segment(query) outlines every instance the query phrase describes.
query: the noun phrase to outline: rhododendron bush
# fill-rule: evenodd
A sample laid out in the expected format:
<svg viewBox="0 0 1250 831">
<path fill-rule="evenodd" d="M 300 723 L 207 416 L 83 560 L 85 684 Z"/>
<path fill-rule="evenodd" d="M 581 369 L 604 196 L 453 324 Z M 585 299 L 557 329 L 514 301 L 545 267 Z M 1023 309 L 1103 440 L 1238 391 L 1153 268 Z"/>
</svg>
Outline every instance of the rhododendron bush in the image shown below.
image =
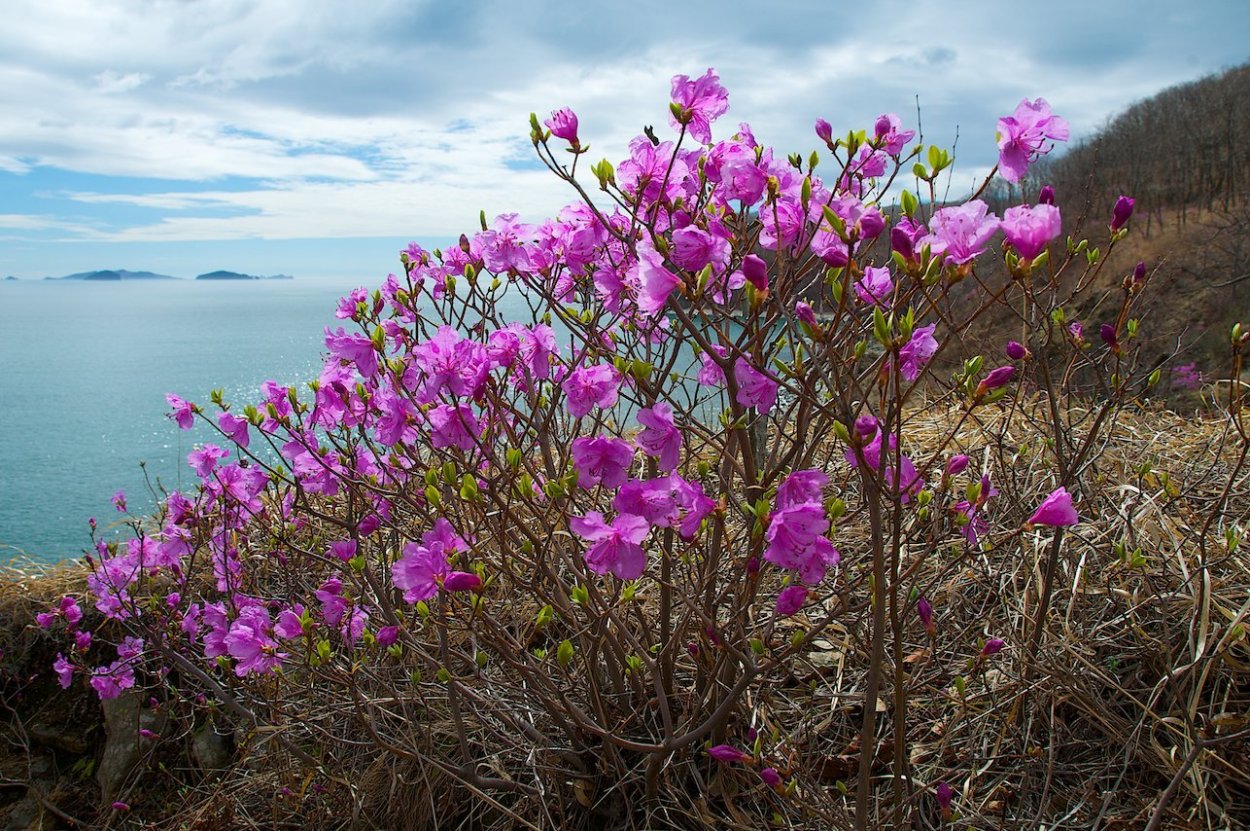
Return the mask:
<svg viewBox="0 0 1250 831">
<path fill-rule="evenodd" d="M 259 731 L 322 782 L 355 793 L 344 758 L 360 749 L 451 778 L 503 814 L 562 795 L 569 805 L 655 817 L 677 792 L 706 803 L 754 793 L 756 813 L 834 818 L 849 810 L 867 828 L 874 794 L 912 810 L 959 778 L 937 758 L 915 764 L 906 750 L 922 716 L 907 714 L 905 651 L 934 638 L 960 643 L 959 685 L 986 684 L 985 667 L 1008 656 L 1029 673 L 1066 534 L 1087 517 L 1082 495 L 1103 427 L 1151 381 L 1137 369 L 1133 307 L 1146 279 L 1126 274 L 1117 316 L 1105 321 L 1074 321 L 1069 293 L 1103 265 L 1095 244 L 1060 237 L 1060 205 L 1050 193 L 995 216 L 982 200 L 937 201 L 954 159 L 924 142 L 894 113 L 837 138 L 823 118 L 815 124 L 821 151 L 787 156 L 759 142 L 751 126 L 723 127 L 729 96 L 714 71 L 673 78 L 667 130 L 646 131 L 618 163 L 590 162 L 585 126 L 567 108 L 530 122 L 534 150 L 574 199 L 553 218 L 535 222 L 507 213 L 435 251 L 409 245 L 399 273 L 341 299 L 321 376 L 302 388 L 267 383 L 254 403 L 168 399 L 179 428 L 207 422 L 220 437 L 189 454 L 198 486 L 167 495 L 156 517 L 135 519 L 133 539 L 98 543 L 88 595 L 49 611 L 42 623 L 70 631 L 55 669 L 63 685 L 89 683 L 105 699 L 134 689 Z M 936 557 L 957 564 L 1014 545 L 1046 574 L 1044 593 L 1021 632 L 946 632 L 917 566 Z M 855 709 L 861 748 L 841 790 L 816 783 L 812 710 L 783 703 L 808 675 L 807 655 L 836 631 L 872 666 L 855 700 L 891 703 Z M 1023 102 L 997 124 L 1001 176 L 1014 183 L 1069 130 L 1043 99 Z M 1007 410 L 1051 425 L 1048 447 L 970 441 L 959 427 Z M 997 303 L 1017 308 L 1019 324 L 985 356 L 973 355 L 964 336 L 981 312 Z M 1102 407 L 1080 424 L 1061 403 L 1074 377 L 1096 377 Z M 908 433 L 913 412 L 953 410 L 949 435 L 923 443 Z M 1125 235 L 1131 204 L 1105 209 L 1102 246 L 1114 245 Z M 983 282 L 977 264 L 1005 258 L 1006 280 Z M 78 603 L 104 616 L 93 639 Z M 974 299 L 972 314 L 952 315 L 954 296 Z M 1019 549 L 1025 535 L 1047 545 Z"/>
</svg>

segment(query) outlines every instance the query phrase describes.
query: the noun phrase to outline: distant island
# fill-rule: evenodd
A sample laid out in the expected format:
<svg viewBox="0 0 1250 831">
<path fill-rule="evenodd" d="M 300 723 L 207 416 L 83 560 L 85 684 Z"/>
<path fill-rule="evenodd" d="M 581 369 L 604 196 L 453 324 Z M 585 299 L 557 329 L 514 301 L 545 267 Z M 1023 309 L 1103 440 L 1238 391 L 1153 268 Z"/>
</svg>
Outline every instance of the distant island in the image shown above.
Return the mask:
<svg viewBox="0 0 1250 831">
<path fill-rule="evenodd" d="M 219 270 L 202 274 L 196 276 L 196 280 L 291 280 L 295 278 L 290 275 L 281 274 L 268 276 L 259 276 L 223 270 Z"/>
<path fill-rule="evenodd" d="M 100 270 L 77 273 L 58 278 L 50 277 L 43 278 L 47 280 L 88 281 L 117 281 L 140 280 L 170 280 L 179 279 L 172 276 L 145 271 L 132 271 L 121 269 L 114 269 L 110 270 Z"/>
</svg>

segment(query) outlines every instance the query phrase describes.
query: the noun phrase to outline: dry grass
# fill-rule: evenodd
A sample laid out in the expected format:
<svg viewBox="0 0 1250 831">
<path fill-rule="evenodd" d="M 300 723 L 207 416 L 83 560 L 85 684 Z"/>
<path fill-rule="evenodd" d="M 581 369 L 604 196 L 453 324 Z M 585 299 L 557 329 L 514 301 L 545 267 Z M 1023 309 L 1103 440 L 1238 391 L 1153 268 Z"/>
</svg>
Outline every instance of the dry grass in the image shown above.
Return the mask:
<svg viewBox="0 0 1250 831">
<path fill-rule="evenodd" d="M 886 824 L 896 787 L 890 776 L 895 720 L 903 716 L 911 777 L 896 784 L 914 828 L 940 827 L 932 790 L 940 780 L 955 788 L 960 828 L 1142 828 L 1157 810 L 1161 828 L 1236 828 L 1250 825 L 1250 560 L 1225 548 L 1224 531 L 1250 517 L 1250 479 L 1239 461 L 1246 449 L 1221 420 L 1184 418 L 1162 410 L 1123 411 L 1104 432 L 1096 461 L 1083 473 L 1080 506 L 1086 520 L 1064 540 L 1050 615 L 1032 662 L 1027 650 L 1052 531 L 1023 529 L 1023 521 L 1054 484 L 1045 478 L 1043 419 L 1035 401 L 1006 408 L 985 408 L 961 427 L 954 442 L 992 472 L 999 494 L 993 505 L 994 529 L 978 549 L 946 542 L 905 552 L 898 566 L 937 608 L 938 632 L 930 639 L 910 615 L 899 626 L 907 714 L 897 712 L 891 659 L 879 703 L 875 823 Z M 570 760 L 554 749 L 497 741 L 504 723 L 490 706 L 471 707 L 466 728 L 481 760 L 475 773 L 521 783 L 542 783 L 539 793 L 474 792 L 450 775 L 461 766 L 446 697 L 431 693 L 401 707 L 363 707 L 341 688 L 306 702 L 306 721 L 286 727 L 307 741 L 337 735 L 340 744 L 325 757 L 343 778 L 313 777 L 261 731 L 241 735 L 240 765 L 167 801 L 160 827 L 201 829 L 297 827 L 474 828 L 758 827 L 774 814 L 779 827 L 812 828 L 844 825 L 862 750 L 858 738 L 868 666 L 866 585 L 867 529 L 853 511 L 835 533 L 845 563 L 827 597 L 773 632 L 768 648 L 781 651 L 793 631 L 825 626 L 787 673 L 768 676 L 749 689 L 744 720 L 729 727 L 734 737 L 756 728 L 795 789 L 789 796 L 770 792 L 746 769 L 709 764 L 705 757 L 670 762 L 656 804 L 641 814 L 631 800 L 638 784 L 602 782 L 593 759 Z M 25 567 L 7 570 L 0 580 L 0 614 L 8 665 L 19 655 L 50 657 L 42 635 L 29 628 L 30 616 L 66 592 L 81 589 L 82 569 L 62 568 L 31 576 Z M 956 415 L 937 406 L 907 421 L 903 441 L 918 460 L 951 432 Z M 494 664 L 475 681 L 481 699 L 503 709 L 526 706 L 510 694 Z M 406 762 L 380 752 L 369 741 L 370 727 L 408 738 L 417 758 Z M 829 470 L 852 507 L 857 484 L 838 453 L 830 453 Z M 533 617 L 533 607 L 495 604 L 505 626 L 524 627 Z M 991 660 L 973 662 L 984 637 L 1002 637 L 1008 646 Z M 1076 437 L 1089 425 L 1090 412 L 1073 404 L 1065 415 Z M 1120 540 L 1143 554 L 1136 566 L 1119 559 L 1112 548 Z M 693 664 L 680 663 L 679 684 L 694 673 Z M 68 805 L 66 810 L 90 813 L 91 805 Z"/>
</svg>

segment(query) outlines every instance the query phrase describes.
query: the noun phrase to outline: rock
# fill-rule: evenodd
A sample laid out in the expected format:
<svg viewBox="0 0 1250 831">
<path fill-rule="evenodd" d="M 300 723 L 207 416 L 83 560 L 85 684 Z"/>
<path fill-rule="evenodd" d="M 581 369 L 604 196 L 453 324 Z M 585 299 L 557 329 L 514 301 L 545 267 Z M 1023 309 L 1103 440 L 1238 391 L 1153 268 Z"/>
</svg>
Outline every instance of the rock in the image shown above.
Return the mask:
<svg viewBox="0 0 1250 831">
<path fill-rule="evenodd" d="M 34 723 L 28 728 L 30 736 L 38 743 L 50 748 L 81 756 L 88 751 L 88 743 L 85 737 L 62 726 L 55 726 L 42 723 Z"/>
<path fill-rule="evenodd" d="M 231 735 L 218 733 L 212 723 L 203 726 L 193 736 L 190 750 L 192 758 L 202 771 L 209 773 L 227 769 L 234 757 Z"/>
<path fill-rule="evenodd" d="M 102 800 L 105 805 L 111 804 L 119 795 L 119 790 L 140 759 L 148 740 L 139 735 L 141 730 L 148 730 L 158 734 L 162 731 L 166 720 L 164 714 L 151 711 L 142 707 L 138 695 L 132 692 L 127 692 L 116 698 L 102 701 L 105 719 L 106 741 L 96 768 L 96 778 L 102 790 Z"/>
<path fill-rule="evenodd" d="M 8 807 L 8 812 L 2 831 L 42 831 L 45 827 L 49 828 L 53 827 L 50 816 L 44 809 L 37 798 L 32 794 Z"/>
</svg>

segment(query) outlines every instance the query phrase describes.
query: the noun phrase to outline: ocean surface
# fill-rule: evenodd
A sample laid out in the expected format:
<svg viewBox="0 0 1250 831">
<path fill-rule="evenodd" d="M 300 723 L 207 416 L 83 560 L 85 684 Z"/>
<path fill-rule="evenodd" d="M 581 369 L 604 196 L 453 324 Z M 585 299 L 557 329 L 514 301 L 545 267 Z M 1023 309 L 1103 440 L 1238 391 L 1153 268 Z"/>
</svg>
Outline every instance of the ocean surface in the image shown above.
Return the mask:
<svg viewBox="0 0 1250 831">
<path fill-rule="evenodd" d="M 195 444 L 213 438 L 207 427 L 183 432 L 167 417 L 166 391 L 210 407 L 210 390 L 221 387 L 237 411 L 260 398 L 259 386 L 268 378 L 287 384 L 309 381 L 320 373 L 324 326 L 344 323 L 333 318 L 337 299 L 360 283 L 373 290 L 379 280 L 354 283 L 300 279 L 292 281 L 140 281 L 106 282 L 0 281 L 0 563 L 21 556 L 47 563 L 75 557 L 90 545 L 88 517 L 95 517 L 103 530 L 120 520 L 109 498 L 124 489 L 132 513 L 145 514 L 156 502 L 146 480 L 184 489 L 195 481 L 185 459 Z"/>
</svg>

